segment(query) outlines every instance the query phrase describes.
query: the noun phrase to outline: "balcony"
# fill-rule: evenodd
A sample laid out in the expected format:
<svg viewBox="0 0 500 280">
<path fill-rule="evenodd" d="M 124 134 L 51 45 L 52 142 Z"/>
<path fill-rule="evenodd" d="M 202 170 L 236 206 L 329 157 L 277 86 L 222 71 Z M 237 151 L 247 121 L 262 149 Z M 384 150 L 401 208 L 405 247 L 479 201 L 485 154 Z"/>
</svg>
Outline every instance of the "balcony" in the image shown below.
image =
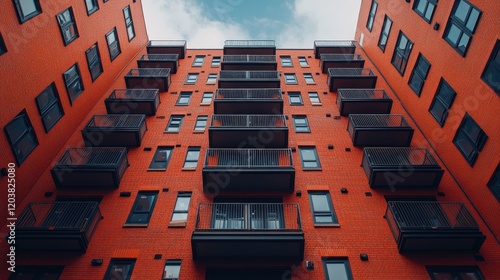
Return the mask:
<svg viewBox="0 0 500 280">
<path fill-rule="evenodd" d="M 175 54 L 179 55 L 179 58 L 182 59 L 184 58 L 187 51 L 187 42 L 184 40 L 153 40 L 148 42 L 146 49 L 148 54 Z"/>
<path fill-rule="evenodd" d="M 292 153 L 290 149 L 221 149 L 209 148 L 207 150 L 202 175 L 205 195 L 216 196 L 219 194 L 236 193 L 234 194 L 249 193 L 291 193 L 294 189 L 295 170 L 293 164 L 292 157 Z"/>
<path fill-rule="evenodd" d="M 341 116 L 347 116 L 350 114 L 389 114 L 391 111 L 393 102 L 383 89 L 338 89 L 337 100 L 337 104 Z"/>
<path fill-rule="evenodd" d="M 223 53 L 225 55 L 244 55 L 248 54 L 255 55 L 275 55 L 276 51 L 275 40 L 227 40 L 224 42 Z"/>
<path fill-rule="evenodd" d="M 128 166 L 127 151 L 125 147 L 85 147 L 81 148 L 69 148 L 50 171 L 57 189 L 88 188 L 94 187 L 99 188 L 118 188 L 122 177 Z"/>
<path fill-rule="evenodd" d="M 93 234 L 102 217 L 97 202 L 78 201 L 74 202 L 66 202 L 48 202 L 31 203 L 24 208 L 16 223 L 16 249 L 22 251 L 56 251 L 77 252 L 84 253 L 87 249 Z"/>
<path fill-rule="evenodd" d="M 329 68 L 363 68 L 365 61 L 359 54 L 321 54 L 320 66 L 322 70 L 322 73 L 327 73 Z"/>
<path fill-rule="evenodd" d="M 374 74 L 370 69 L 360 68 L 329 68 L 328 71 L 329 77 L 327 83 L 331 92 L 335 92 L 340 88 L 368 88 L 370 89 L 375 88 L 377 78 Z"/>
<path fill-rule="evenodd" d="M 218 87 L 221 88 L 280 88 L 280 75 L 278 71 L 220 71 L 219 76 Z"/>
<path fill-rule="evenodd" d="M 192 235 L 192 244 L 193 260 L 198 261 L 281 261 L 293 262 L 302 260 L 304 253 L 304 237 L 301 225 L 301 218 L 298 204 L 268 203 L 257 204 L 253 203 L 201 203 L 198 208 L 194 231 Z"/>
<path fill-rule="evenodd" d="M 127 89 L 157 89 L 161 92 L 167 92 L 171 83 L 170 68 L 136 68 L 130 70 L 125 76 L 125 80 Z"/>
<path fill-rule="evenodd" d="M 221 70 L 269 70 L 267 71 L 277 70 L 277 61 L 275 55 L 223 55 L 221 63 Z"/>
<path fill-rule="evenodd" d="M 209 146 L 213 148 L 284 148 L 288 147 L 288 129 L 284 115 L 243 115 L 212 115 L 209 130 Z"/>
<path fill-rule="evenodd" d="M 281 89 L 275 88 L 270 89 L 217 89 L 215 93 L 214 104 L 214 113 L 217 114 L 283 114 L 283 99 Z"/>
<path fill-rule="evenodd" d="M 410 145 L 414 131 L 412 127 L 410 127 L 402 115 L 378 114 L 350 114 L 349 117 L 348 127 L 347 129 L 352 139 L 354 146 L 360 147 L 406 147 Z"/>
<path fill-rule="evenodd" d="M 159 92 L 157 89 L 115 89 L 105 101 L 106 110 L 108 114 L 143 114 L 147 116 L 155 115 L 158 107 L 160 103 Z"/>
<path fill-rule="evenodd" d="M 406 188 L 427 189 L 436 189 L 440 182 L 443 172 L 439 165 L 426 148 L 408 147 L 368 147 L 364 149 L 362 162 L 362 166 L 369 180 L 370 188 L 388 187 L 392 189 Z"/>
<path fill-rule="evenodd" d="M 172 74 L 176 73 L 179 66 L 179 54 L 144 54 L 137 62 L 139 68 L 169 68 Z"/>
<path fill-rule="evenodd" d="M 321 54 L 354 54 L 356 48 L 353 41 L 331 40 L 320 40 L 314 42 L 314 48 L 315 58 L 318 59 L 320 58 Z"/>
<path fill-rule="evenodd" d="M 481 247 L 486 237 L 480 230 L 476 222 L 464 204 L 459 202 L 429 201 L 389 201 L 385 217 L 396 240 L 400 252 L 429 251 L 464 251 L 477 252 Z"/>
<path fill-rule="evenodd" d="M 136 147 L 140 146 L 143 137 L 147 129 L 145 115 L 131 115 L 118 114 L 114 115 L 94 115 L 90 120 L 82 131 L 82 136 L 87 147 Z"/>
</svg>

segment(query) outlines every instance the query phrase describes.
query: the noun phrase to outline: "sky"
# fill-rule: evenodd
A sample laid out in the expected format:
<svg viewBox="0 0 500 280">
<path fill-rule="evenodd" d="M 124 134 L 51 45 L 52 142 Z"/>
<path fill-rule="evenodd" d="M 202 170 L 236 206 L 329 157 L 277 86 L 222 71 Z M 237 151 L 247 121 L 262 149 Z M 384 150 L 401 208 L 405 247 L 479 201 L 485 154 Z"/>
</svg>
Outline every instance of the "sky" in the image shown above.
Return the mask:
<svg viewBox="0 0 500 280">
<path fill-rule="evenodd" d="M 142 0 L 144 13 L 149 40 L 187 40 L 188 48 L 222 48 L 225 40 L 244 39 L 263 40 L 270 39 L 275 41 L 278 48 L 312 48 L 314 40 L 353 40 L 360 6 L 362 0 Z"/>
</svg>

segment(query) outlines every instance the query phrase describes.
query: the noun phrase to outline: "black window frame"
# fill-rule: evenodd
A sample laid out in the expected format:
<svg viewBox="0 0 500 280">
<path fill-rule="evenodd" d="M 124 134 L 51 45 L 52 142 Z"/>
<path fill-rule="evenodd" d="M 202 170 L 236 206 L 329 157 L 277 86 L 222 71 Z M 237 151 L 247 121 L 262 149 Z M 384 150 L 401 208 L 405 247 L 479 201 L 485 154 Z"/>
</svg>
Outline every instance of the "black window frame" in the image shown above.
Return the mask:
<svg viewBox="0 0 500 280">
<path fill-rule="evenodd" d="M 103 280 L 109 280 L 118 279 L 118 278 L 111 278 L 111 275 L 113 267 L 117 265 L 128 266 L 128 270 L 126 275 L 122 275 L 118 276 L 123 278 L 119 278 L 120 279 L 125 280 L 129 280 L 131 277 L 135 265 L 136 259 L 126 259 L 112 258 L 109 264 L 104 277 Z"/>
<path fill-rule="evenodd" d="M 158 146 L 147 170 L 150 171 L 165 171 L 168 167 L 169 162 L 172 156 L 174 148 L 173 146 Z"/>
<path fill-rule="evenodd" d="M 159 192 L 157 191 L 138 191 L 137 195 L 134 202 L 124 226 L 141 227 L 146 227 L 148 226 L 157 201 Z M 137 209 L 140 205 L 143 197 L 147 197 L 149 204 L 147 210 Z M 146 215 L 145 220 L 141 220 L 133 221 L 134 215 L 142 215 L 140 216 Z"/>
<path fill-rule="evenodd" d="M 304 68 L 309 68 L 309 65 L 306 57 L 304 56 L 298 56 L 298 60 L 301 67 Z"/>
<path fill-rule="evenodd" d="M 488 138 L 487 134 L 486 134 L 473 118 L 467 113 L 466 113 L 463 118 L 461 123 L 457 130 L 453 140 L 454 145 L 458 148 L 459 151 L 464 157 L 471 167 L 473 166 L 476 161 L 480 151 L 481 151 Z M 467 133 L 464 129 L 468 123 L 474 126 L 478 129 L 476 139 L 472 139 L 472 136 Z M 468 156 L 465 151 L 460 144 L 464 140 L 470 144 L 471 151 L 470 151 Z M 465 137 L 460 137 L 462 135 Z"/>
<path fill-rule="evenodd" d="M 15 8 L 16 8 L 16 13 L 20 24 L 21 24 L 42 13 L 41 5 L 39 0 L 33 0 L 33 3 L 36 9 L 35 11 L 27 15 L 24 15 L 23 12 L 22 6 L 20 0 L 13 0 Z"/>
<path fill-rule="evenodd" d="M 88 16 L 92 15 L 94 13 L 98 10 L 99 10 L 99 6 L 98 2 L 100 1 L 96 0 L 84 0 L 85 2 L 87 13 Z M 92 1 L 94 5 L 94 8 L 89 10 L 88 1 Z"/>
<path fill-rule="evenodd" d="M 165 130 L 165 133 L 179 133 L 185 116 L 183 115 L 171 115 L 169 121 Z"/>
<path fill-rule="evenodd" d="M 373 28 L 374 21 L 376 14 L 378 6 L 378 3 L 374 0 L 372 0 L 372 4 L 371 4 L 366 25 L 366 28 L 371 32 Z"/>
<path fill-rule="evenodd" d="M 315 227 L 322 226 L 339 226 L 338 218 L 337 217 L 334 208 L 330 193 L 328 190 L 308 190 L 308 195 L 312 217 L 313 223 Z M 319 211 L 315 210 L 314 199 L 311 197 L 315 195 L 318 196 L 320 195 L 325 197 L 329 210 L 325 211 Z M 326 217 L 331 218 L 331 222 L 323 222 L 315 220 L 319 217 Z"/>
<path fill-rule="evenodd" d="M 299 146 L 299 152 L 301 161 L 302 169 L 305 170 L 321 170 L 321 165 L 318 153 L 315 146 Z M 314 160 L 304 159 L 303 153 L 301 153 L 305 150 L 311 150 L 314 154 Z M 316 164 L 316 166 L 312 167 L 306 166 L 305 162 L 315 162 Z"/>
<path fill-rule="evenodd" d="M 436 9 L 437 4 L 438 0 L 415 0 L 412 7 L 413 11 L 423 18 L 426 22 L 430 23 L 432 20 L 432 18 Z M 421 4 L 425 5 L 424 6 L 424 11 L 418 10 L 423 7 L 419 5 Z M 427 13 L 429 13 L 429 9 L 433 9 L 431 10 L 430 11 L 430 15 Z"/>
<path fill-rule="evenodd" d="M 55 16 L 58 23 L 59 28 L 62 38 L 64 45 L 64 46 L 68 46 L 71 42 L 75 41 L 79 36 L 78 28 L 76 22 L 72 7 L 69 7 Z M 70 37 L 66 37 L 67 32 L 73 30 L 74 32 L 74 36 Z M 65 13 L 67 12 L 69 16 L 69 20 L 65 18 Z M 65 20 L 67 21 L 62 21 Z"/>
<path fill-rule="evenodd" d="M 443 39 L 458 52 L 461 56 L 465 57 L 472 40 L 473 35 L 481 18 L 482 13 L 483 12 L 469 2 L 465 0 L 456 0 L 454 4 L 447 23 L 445 31 L 443 33 Z M 469 6 L 465 20 L 465 22 L 461 19 L 455 15 L 462 2 Z M 474 25 L 472 29 L 467 27 L 470 16 L 473 10 L 477 11 L 477 17 Z M 459 33 L 459 34 L 455 43 L 447 36 L 450 34 L 450 30 L 455 26 Z M 464 49 L 459 48 L 459 45 L 464 35 L 468 36 L 467 44 Z"/>
<path fill-rule="evenodd" d="M 221 62 L 221 56 L 213 56 L 212 59 L 211 63 L 211 67 L 219 67 Z"/>
<path fill-rule="evenodd" d="M 437 89 L 433 100 L 429 108 L 429 111 L 439 124 L 443 127 L 448 115 L 450 109 L 456 96 L 455 90 L 442 78 L 441 79 Z M 433 109 L 435 106 L 443 108 L 442 116 L 437 114 L 437 109 Z"/>
<path fill-rule="evenodd" d="M 215 73 L 209 73 L 207 77 L 206 84 L 209 85 L 213 85 L 217 83 L 217 74 Z"/>
<path fill-rule="evenodd" d="M 42 123 L 46 132 L 47 134 L 64 115 L 64 112 L 56 86 L 54 82 L 53 82 L 38 95 L 35 98 L 35 103 L 37 104 L 37 108 L 40 115 Z M 52 112 L 57 109 L 60 114 L 55 118 L 51 119 L 52 117 Z"/>
<path fill-rule="evenodd" d="M 5 42 L 1 33 L 0 34 L 0 56 L 8 52 L 7 48 L 5 44 Z"/>
<path fill-rule="evenodd" d="M 500 161 L 487 184 L 487 186 L 498 201 L 500 202 Z"/>
<path fill-rule="evenodd" d="M 321 98 L 320 100 L 318 92 L 308 92 L 308 96 L 310 101 L 313 106 L 317 106 L 322 105 Z M 316 99 L 317 99 L 317 101 L 313 101 Z"/>
<path fill-rule="evenodd" d="M 171 259 L 173 260 L 166 260 L 164 267 L 164 272 L 162 276 L 162 280 L 178 280 L 180 276 L 180 273 L 182 262 L 181 260 L 175 260 Z M 177 274 L 176 277 L 168 277 L 167 272 L 167 266 L 174 266 L 179 268 L 176 270 Z"/>
<path fill-rule="evenodd" d="M 105 37 L 108 48 L 108 51 L 110 56 L 110 60 L 112 61 L 118 57 L 121 53 L 121 49 L 118 35 L 116 27 L 114 27 L 107 33 L 106 33 Z M 114 35 L 115 41 L 110 43 L 109 39 L 112 34 Z M 115 52 L 114 50 L 116 50 L 116 54 Z"/>
<path fill-rule="evenodd" d="M 284 74 L 285 84 L 287 84 L 291 85 L 298 84 L 298 80 L 296 74 L 294 73 L 286 73 Z M 293 76 L 293 81 L 290 79 L 288 78 L 292 78 Z"/>
<path fill-rule="evenodd" d="M 462 272 L 469 273 L 474 273 L 478 280 L 483 280 L 485 279 L 480 270 L 478 266 L 426 266 L 427 271 L 429 274 L 431 280 L 435 280 L 438 279 L 434 277 L 433 273 L 447 273 L 451 274 L 453 278 L 451 279 L 461 280 L 462 278 L 458 273 Z"/>
<path fill-rule="evenodd" d="M 489 59 L 481 76 L 481 79 L 489 86 L 500 96 L 500 44 L 500 40 L 497 40 L 489 58 Z M 496 85 L 494 80 L 495 76 L 497 78 Z M 491 72 L 495 72 L 497 74 L 491 73 L 489 74 L 491 68 Z M 487 78 L 490 76 L 491 80 Z"/>
<path fill-rule="evenodd" d="M 85 89 L 81 75 L 81 74 L 78 63 L 75 63 L 67 70 L 63 73 L 63 78 L 65 85 L 66 90 L 70 101 L 70 105 L 73 105 L 73 103 L 82 93 Z M 77 91 L 73 92 L 72 88 L 73 88 L 77 85 L 81 86 L 80 87 L 80 91 L 76 92 Z M 72 72 L 74 68 L 75 73 L 75 77 L 70 80 L 66 78 L 69 77 L 73 76 Z"/>
<path fill-rule="evenodd" d="M 289 105 L 292 106 L 300 106 L 304 105 L 302 97 L 300 92 L 288 92 Z M 294 101 L 294 98 L 298 98 L 299 101 L 297 102 Z"/>
<path fill-rule="evenodd" d="M 303 76 L 306 84 L 308 85 L 312 85 L 316 84 L 316 83 L 312 74 L 313 73 L 303 73 Z"/>
<path fill-rule="evenodd" d="M 130 42 L 131 41 L 136 37 L 135 30 L 131 13 L 130 5 L 127 5 L 123 10 L 125 25 L 127 32 L 128 41 Z M 132 32 L 132 36 L 131 37 L 130 31 Z"/>
<path fill-rule="evenodd" d="M 292 121 L 294 128 L 294 132 L 299 133 L 307 133 L 311 132 L 308 120 L 306 115 L 292 115 Z M 304 123 L 297 123 L 297 120 L 303 120 L 305 121 L 305 125 Z"/>
<path fill-rule="evenodd" d="M 288 55 L 284 55 L 280 56 L 280 63 L 282 67 L 293 67 L 293 64 L 292 57 Z"/>
<path fill-rule="evenodd" d="M 378 47 L 383 51 L 381 52 L 385 52 L 385 51 L 390 33 L 392 26 L 393 23 L 391 19 L 386 15 L 384 17 L 384 21 L 379 38 L 378 45 Z M 388 27 L 388 31 L 387 29 Z"/>
<path fill-rule="evenodd" d="M 200 105 L 205 106 L 211 105 L 213 97 L 213 92 L 205 92 L 202 94 L 202 98 L 200 102 Z M 208 96 L 209 94 L 209 98 Z"/>
<path fill-rule="evenodd" d="M 424 57 L 422 53 L 419 53 L 418 57 L 408 81 L 408 84 L 413 91 L 420 97 L 426 79 L 430 70 L 431 65 L 428 60 Z"/>
<path fill-rule="evenodd" d="M 88 67 L 93 82 L 103 73 L 103 69 L 98 43 L 96 42 L 97 43 L 93 44 L 90 48 L 85 51 Z M 95 51 L 95 56 L 92 57 L 88 57 L 90 56 L 92 51 Z M 98 72 L 94 72 L 95 69 Z"/>
<path fill-rule="evenodd" d="M 391 61 L 391 63 L 396 69 L 401 76 L 405 76 L 404 75 L 406 69 L 413 45 L 413 42 L 400 30 Z M 399 48 L 400 44 L 401 46 L 401 41 L 403 37 L 407 41 L 405 45 L 404 49 Z M 400 63 L 397 63 L 397 58 L 401 59 Z"/>
<path fill-rule="evenodd" d="M 192 96 L 192 92 L 181 92 L 179 95 L 175 104 L 175 106 L 189 106 Z M 188 99 L 187 100 L 187 101 L 184 100 Z"/>
<path fill-rule="evenodd" d="M 32 276 L 31 279 L 47 279 L 46 276 L 51 276 L 49 277 L 57 276 L 53 279 L 59 279 L 64 269 L 64 265 L 16 265 L 15 272 L 11 273 L 8 279 L 9 280 L 26 279 L 22 273 L 26 273 Z M 54 278 L 49 278 L 52 279 Z"/>
<path fill-rule="evenodd" d="M 199 73 L 188 73 L 188 74 L 184 83 L 186 85 L 192 85 L 196 84 L 197 81 L 199 76 Z M 192 77 L 196 77 L 194 79 L 190 78 Z"/>
<path fill-rule="evenodd" d="M 183 165 L 182 169 L 196 169 L 198 165 L 199 159 L 201 152 L 201 146 L 189 146 L 186 152 L 186 154 Z M 193 152 L 197 154 L 195 159 L 190 156 L 190 152 Z M 185 165 L 189 163 L 195 163 L 194 166 L 187 166 Z"/>
<path fill-rule="evenodd" d="M 4 126 L 4 131 L 12 151 L 18 167 L 22 165 L 39 144 L 36 134 L 26 110 L 27 109 L 23 109 L 20 113 L 16 115 L 13 119 Z M 23 120 L 25 128 L 22 132 L 16 132 L 14 128 L 11 132 L 9 127 L 15 125 L 18 120 Z M 27 139 L 30 140 L 32 146 L 25 150 L 23 155 L 20 154 L 20 149 L 15 147 L 20 144 L 26 145 L 22 143 Z M 12 134 L 18 134 L 15 140 Z"/>
<path fill-rule="evenodd" d="M 195 125 L 193 131 L 196 133 L 203 133 L 206 129 L 206 128 L 208 121 L 208 115 L 199 115 L 196 120 L 195 123 Z M 205 124 L 202 126 L 198 124 L 203 123 Z M 199 129 L 202 128 L 204 129 Z"/>
<path fill-rule="evenodd" d="M 191 201 L 192 196 L 192 192 L 178 192 L 177 199 L 176 197 L 176 201 L 174 204 L 174 208 L 171 215 L 170 222 L 169 226 L 180 226 L 184 226 L 188 219 L 189 209 Z M 179 209 L 176 209 L 182 205 L 179 204 L 179 198 L 188 198 L 187 207 Z M 185 215 L 185 219 L 173 220 L 176 214 L 180 214 Z M 178 224 L 181 223 L 180 225 Z"/>
<path fill-rule="evenodd" d="M 349 280 L 353 280 L 352 271 L 349 262 L 348 258 L 330 257 L 323 257 L 322 260 L 325 275 L 325 279 L 328 280 L 332 280 L 336 279 L 335 275 L 329 275 L 328 273 L 328 269 L 327 264 L 330 263 L 340 263 L 344 264 L 345 272 L 346 272 L 345 276 L 347 276 L 345 278 Z"/>
<path fill-rule="evenodd" d="M 204 55 L 196 55 L 191 66 L 194 67 L 202 67 L 204 63 L 205 59 L 206 56 Z"/>
</svg>

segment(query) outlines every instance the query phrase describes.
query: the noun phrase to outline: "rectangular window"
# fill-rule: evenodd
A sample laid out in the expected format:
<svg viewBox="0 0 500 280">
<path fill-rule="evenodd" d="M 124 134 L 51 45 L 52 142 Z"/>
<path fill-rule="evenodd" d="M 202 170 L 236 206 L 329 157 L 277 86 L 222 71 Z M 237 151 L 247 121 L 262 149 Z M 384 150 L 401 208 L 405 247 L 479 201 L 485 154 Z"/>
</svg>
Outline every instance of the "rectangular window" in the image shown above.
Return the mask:
<svg viewBox="0 0 500 280">
<path fill-rule="evenodd" d="M 323 265 L 326 277 L 327 280 L 340 280 L 338 279 L 347 280 L 352 280 L 353 278 L 351 270 L 348 259 L 344 258 L 323 258 Z"/>
<path fill-rule="evenodd" d="M 289 104 L 292 105 L 303 105 L 303 101 L 300 92 L 289 92 L 288 94 L 289 100 Z"/>
<path fill-rule="evenodd" d="M 177 280 L 179 279 L 181 264 L 181 260 L 167 260 L 165 264 L 164 271 L 164 273 L 162 277 L 162 280 Z"/>
<path fill-rule="evenodd" d="M 292 60 L 290 56 L 280 56 L 281 64 L 281 66 L 286 67 L 292 67 L 293 65 Z"/>
<path fill-rule="evenodd" d="M 113 29 L 106 34 L 106 39 L 110 56 L 111 61 L 113 61 L 121 52 L 121 50 L 117 33 L 116 28 L 115 26 Z"/>
<path fill-rule="evenodd" d="M 179 192 L 177 198 L 169 226 L 185 226 L 187 221 L 188 215 L 189 206 L 191 198 L 191 192 Z"/>
<path fill-rule="evenodd" d="M 131 211 L 125 225 L 142 226 L 147 227 L 150 219 L 158 196 L 158 192 L 143 191 L 139 191 L 136 198 Z"/>
<path fill-rule="evenodd" d="M 308 93 L 310 101 L 312 105 L 321 105 L 321 102 L 319 96 L 317 92 L 310 92 Z"/>
<path fill-rule="evenodd" d="M 392 20 L 386 15 L 384 19 L 384 22 L 382 27 L 380 36 L 378 44 L 379 48 L 384 52 L 385 52 L 385 50 L 390 32 L 392 25 Z"/>
<path fill-rule="evenodd" d="M 441 79 L 435 96 L 433 101 L 430 106 L 429 111 L 438 122 L 442 126 L 443 126 L 448 115 L 449 109 L 450 109 L 456 95 L 456 93 L 447 82 L 443 79 Z"/>
<path fill-rule="evenodd" d="M 315 81 L 311 73 L 304 73 L 304 75 L 303 73 L 306 84 L 315 84 Z"/>
<path fill-rule="evenodd" d="M 95 81 L 100 75 L 103 71 L 100 55 L 97 43 L 94 44 L 94 45 L 87 50 L 86 51 L 86 56 L 90 74 L 91 74 L 92 80 L 93 81 Z"/>
<path fill-rule="evenodd" d="M 221 57 L 219 56 L 213 56 L 212 58 L 211 67 L 219 67 L 221 62 Z"/>
<path fill-rule="evenodd" d="M 177 106 L 187 106 L 189 105 L 192 93 L 190 92 L 181 92 L 177 100 L 176 105 Z"/>
<path fill-rule="evenodd" d="M 165 132 L 174 132 L 176 133 L 180 131 L 181 126 L 184 116 L 182 115 L 172 115 L 170 118 L 170 119 L 166 128 Z"/>
<path fill-rule="evenodd" d="M 481 77 L 496 93 L 500 95 L 500 40 L 497 41 L 484 71 Z"/>
<path fill-rule="evenodd" d="M 497 166 L 497 167 L 492 176 L 487 184 L 488 187 L 492 192 L 498 201 L 500 202 L 500 162 Z"/>
<path fill-rule="evenodd" d="M 378 5 L 378 4 L 376 1 L 372 1 L 372 3 L 369 14 L 366 26 L 369 31 L 371 32 L 373 27 L 375 17 Z"/>
<path fill-rule="evenodd" d="M 312 169 L 316 170 L 321 168 L 321 166 L 317 152 L 315 147 L 299 147 L 300 156 L 302 163 L 303 170 L 304 169 Z"/>
<path fill-rule="evenodd" d="M 127 33 L 129 42 L 135 37 L 135 31 L 134 27 L 131 13 L 130 6 L 128 6 L 123 9 L 124 18 L 126 26 Z"/>
<path fill-rule="evenodd" d="M 31 153 L 39 144 L 36 135 L 26 111 L 25 109 L 18 114 L 15 118 L 5 125 L 4 130 L 5 132 L 18 166 L 20 166 L 27 158 Z"/>
<path fill-rule="evenodd" d="M 324 225 L 338 225 L 338 221 L 333 208 L 333 204 L 331 200 L 330 193 L 327 191 L 309 191 L 308 193 L 311 206 L 314 224 L 319 226 Z"/>
<path fill-rule="evenodd" d="M 309 65 L 307 61 L 306 57 L 302 56 L 299 56 L 298 59 L 301 67 L 305 68 L 309 67 Z"/>
<path fill-rule="evenodd" d="M 188 147 L 188 152 L 187 150 L 186 157 L 184 163 L 183 168 L 190 169 L 195 169 L 197 166 L 198 161 L 200 153 L 200 147 Z"/>
<path fill-rule="evenodd" d="M 2 35 L 0 32 L 0 55 L 1 55 L 7 52 L 7 49 Z"/>
<path fill-rule="evenodd" d="M 211 92 L 204 92 L 202 98 L 200 105 L 210 105 L 212 101 L 213 95 L 213 93 Z"/>
<path fill-rule="evenodd" d="M 427 270 L 430 276 L 431 280 L 444 280 L 448 279 L 457 280 L 485 280 L 478 266 L 426 266 Z"/>
<path fill-rule="evenodd" d="M 89 16 L 98 10 L 99 8 L 97 0 L 85 0 L 86 7 L 87 9 L 87 13 Z"/>
<path fill-rule="evenodd" d="M 292 118 L 295 131 L 296 132 L 300 133 L 301 132 L 310 132 L 309 124 L 308 123 L 307 116 L 303 115 L 292 115 Z"/>
<path fill-rule="evenodd" d="M 189 73 L 186 79 L 185 84 L 195 84 L 197 80 L 198 76 L 198 74 L 196 73 Z"/>
<path fill-rule="evenodd" d="M 426 20 L 426 22 L 430 23 L 436 6 L 437 0 L 415 0 L 415 1 L 413 5 L 413 10 L 425 20 Z"/>
<path fill-rule="evenodd" d="M 194 67 L 201 67 L 203 64 L 205 57 L 206 56 L 195 56 L 195 58 L 192 65 Z"/>
<path fill-rule="evenodd" d="M 195 124 L 194 131 L 195 132 L 204 132 L 207 124 L 208 116 L 204 115 L 202 116 L 198 116 Z"/>
<path fill-rule="evenodd" d="M 55 84 L 53 83 L 39 94 L 35 99 L 40 116 L 46 132 L 49 132 L 54 126 L 62 117 L 64 113 Z"/>
<path fill-rule="evenodd" d="M 454 137 L 453 142 L 468 162 L 470 166 L 473 166 L 478 156 L 479 152 L 483 147 L 488 137 L 478 124 L 474 121 L 470 115 L 466 114 L 463 119 Z"/>
<path fill-rule="evenodd" d="M 37 265 L 30 266 L 24 266 L 18 265 L 13 273 L 9 276 L 8 280 L 32 280 L 30 279 L 37 280 L 35 279 L 49 280 L 53 279 L 55 280 L 59 279 L 63 271 L 64 266 Z"/>
<path fill-rule="evenodd" d="M 57 15 L 57 19 L 62 36 L 65 47 L 66 46 L 77 38 L 79 37 L 79 36 L 72 8 L 70 7 Z"/>
<path fill-rule="evenodd" d="M 15 3 L 18 19 L 20 23 L 23 23 L 39 14 L 42 12 L 39 0 L 14 0 L 14 5 Z"/>
<path fill-rule="evenodd" d="M 394 51 L 392 59 L 392 65 L 397 69 L 399 73 L 403 76 L 407 65 L 408 59 L 412 50 L 413 42 L 410 41 L 403 32 L 400 31 L 396 45 Z"/>
<path fill-rule="evenodd" d="M 75 99 L 83 92 L 84 88 L 81 77 L 79 68 L 77 63 L 76 63 L 69 69 L 63 74 L 63 76 L 66 88 L 70 101 L 71 105 Z"/>
<path fill-rule="evenodd" d="M 207 78 L 206 84 L 216 84 L 217 76 L 217 74 L 209 74 Z"/>
<path fill-rule="evenodd" d="M 292 73 L 290 74 L 286 74 L 286 73 L 284 74 L 285 78 L 285 83 L 288 84 L 295 84 L 299 83 L 297 81 L 296 75 Z"/>
<path fill-rule="evenodd" d="M 424 83 L 425 80 L 428 74 L 430 68 L 430 64 L 425 57 L 421 54 L 419 54 L 417 61 L 410 76 L 409 82 L 408 82 L 411 89 L 419 96 L 420 96 Z"/>
<path fill-rule="evenodd" d="M 107 270 L 103 280 L 127 280 L 131 279 L 131 277 L 136 260 L 134 259 L 111 259 Z"/>
<path fill-rule="evenodd" d="M 169 160 L 173 151 L 173 147 L 171 147 L 159 146 L 157 149 L 148 169 L 149 170 L 166 170 L 169 162 Z"/>
<path fill-rule="evenodd" d="M 479 19 L 481 14 L 481 11 L 465 0 L 456 0 L 447 24 L 443 37 L 453 48 L 463 56 L 465 56 Z"/>
</svg>

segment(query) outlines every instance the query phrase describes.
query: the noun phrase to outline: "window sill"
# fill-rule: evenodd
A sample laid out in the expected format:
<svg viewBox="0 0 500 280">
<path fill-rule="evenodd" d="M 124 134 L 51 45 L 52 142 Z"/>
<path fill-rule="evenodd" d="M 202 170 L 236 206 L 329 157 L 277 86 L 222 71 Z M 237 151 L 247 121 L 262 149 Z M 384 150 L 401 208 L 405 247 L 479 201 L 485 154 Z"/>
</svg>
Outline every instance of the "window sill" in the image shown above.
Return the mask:
<svg viewBox="0 0 500 280">
<path fill-rule="evenodd" d="M 121 227 L 126 228 L 144 228 L 148 227 L 148 223 L 146 224 L 125 224 Z"/>
<path fill-rule="evenodd" d="M 193 134 L 204 134 L 205 131 L 204 130 L 202 131 L 193 131 Z"/>
<path fill-rule="evenodd" d="M 322 106 L 322 103 L 312 103 L 312 106 Z"/>
<path fill-rule="evenodd" d="M 147 172 L 164 172 L 167 170 L 165 169 L 155 169 L 149 168 L 148 167 Z"/>
<path fill-rule="evenodd" d="M 180 170 L 185 171 L 192 171 L 190 172 L 195 171 L 196 171 L 196 168 L 183 168 Z"/>
<path fill-rule="evenodd" d="M 340 228 L 340 225 L 337 223 L 326 223 L 322 224 L 314 223 L 314 227 L 327 227 Z"/>
<path fill-rule="evenodd" d="M 176 131 L 165 131 L 162 133 L 167 134 L 177 134 L 180 132 Z"/>
<path fill-rule="evenodd" d="M 301 168 L 304 170 L 302 171 L 322 171 L 322 168 L 321 167 L 317 168 L 304 168 L 305 167 Z"/>
<path fill-rule="evenodd" d="M 200 106 L 209 106 L 212 104 L 210 103 L 200 103 Z"/>
<path fill-rule="evenodd" d="M 186 221 L 171 221 L 168 226 L 168 228 L 185 228 L 187 223 Z"/>
</svg>

